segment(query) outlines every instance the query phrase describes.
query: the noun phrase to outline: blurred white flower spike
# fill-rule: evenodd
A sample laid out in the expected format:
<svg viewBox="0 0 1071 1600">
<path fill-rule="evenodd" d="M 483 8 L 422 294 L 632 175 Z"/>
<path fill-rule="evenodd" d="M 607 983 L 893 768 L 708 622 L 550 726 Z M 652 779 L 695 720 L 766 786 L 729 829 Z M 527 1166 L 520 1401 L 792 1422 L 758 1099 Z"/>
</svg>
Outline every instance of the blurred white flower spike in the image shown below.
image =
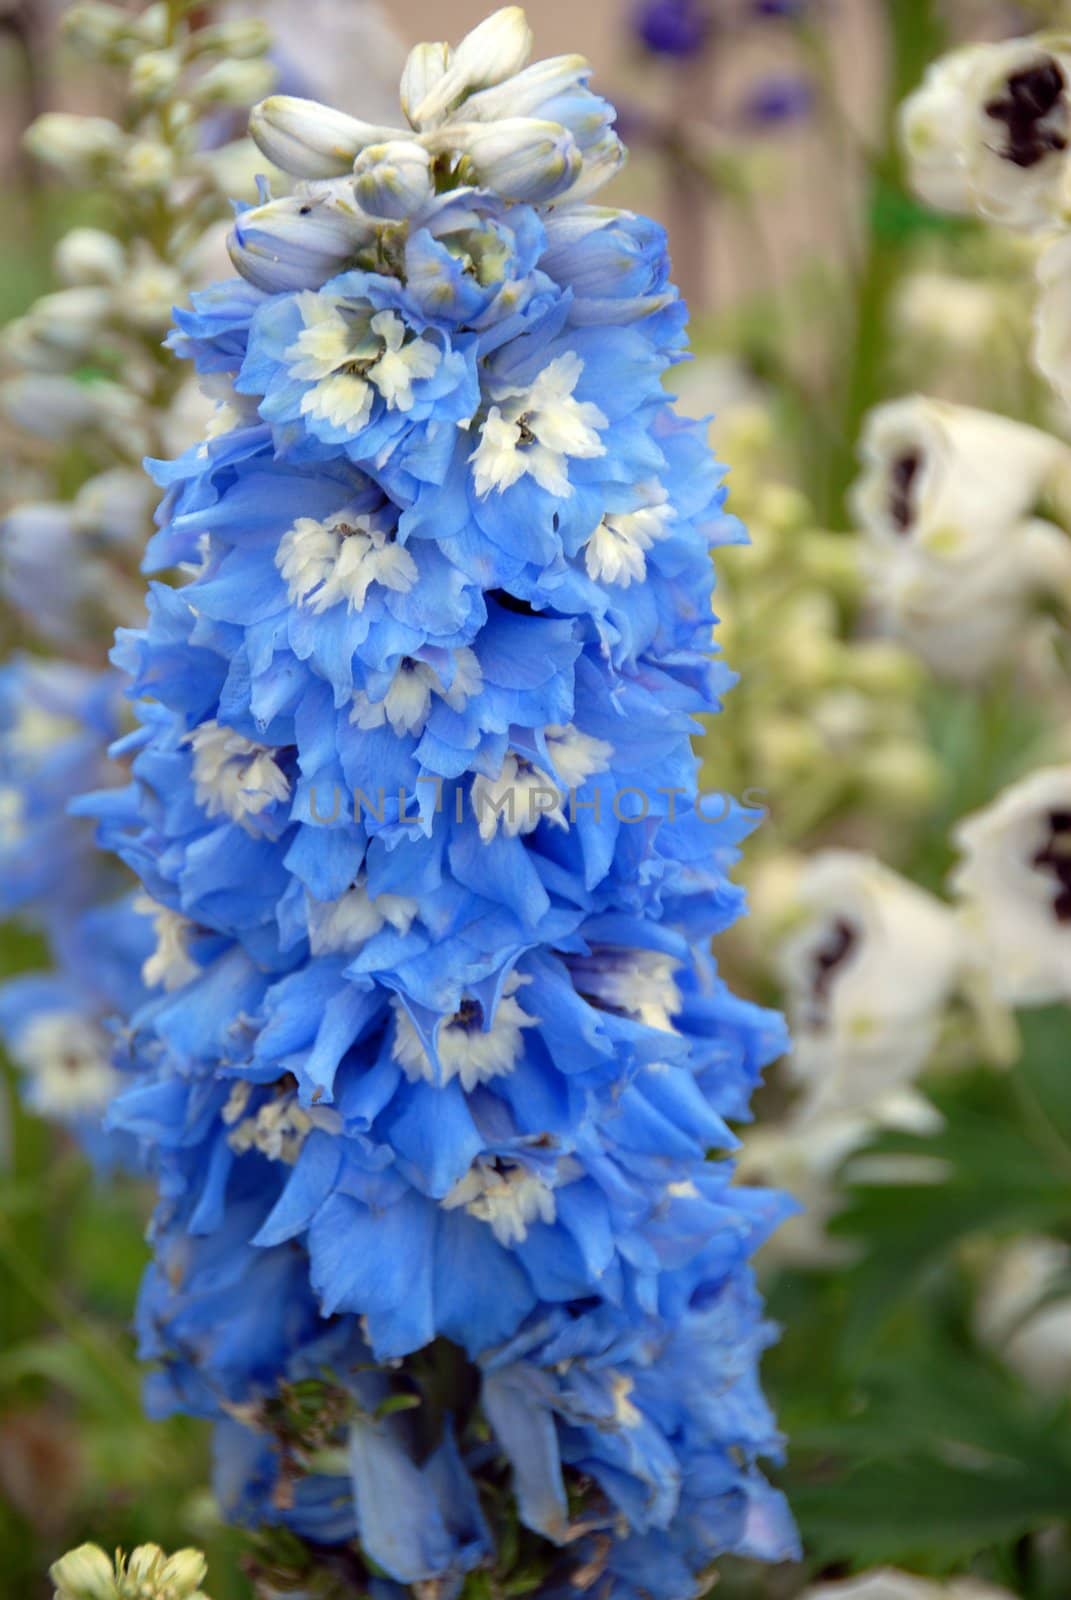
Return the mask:
<svg viewBox="0 0 1071 1600">
<path fill-rule="evenodd" d="M 997 998 L 1011 1006 L 1054 1003 L 1071 999 L 1071 766 L 1043 768 L 1005 790 L 988 807 L 961 822 L 953 836 L 964 857 L 951 880 L 963 902 L 965 924 Z"/>
<path fill-rule="evenodd" d="M 797 1114 L 802 1118 L 861 1111 L 880 1122 L 887 1107 L 899 1122 L 904 1092 L 922 1070 L 937 1040 L 943 1013 L 955 990 L 964 964 L 964 946 L 955 915 L 941 902 L 868 855 L 832 849 L 809 857 L 795 885 L 796 926 L 779 951 L 779 968 L 787 992 L 794 1047 L 788 1067 L 805 1094 Z"/>
<path fill-rule="evenodd" d="M 966 46 L 943 57 L 931 66 L 920 88 L 905 101 L 901 111 L 901 134 L 911 184 L 922 199 L 936 208 L 960 214 L 974 212 L 989 221 L 1024 230 L 1043 230 L 1066 222 L 1071 205 L 1068 148 L 1071 137 L 1068 90 L 1071 83 L 1071 36 L 1053 34 Z"/>
<path fill-rule="evenodd" d="M 1071 591 L 1071 542 L 1061 529 L 1032 513 L 1051 504 L 1065 512 L 1071 485 L 1071 451 L 1064 442 L 1034 428 L 986 412 L 921 396 L 912 396 L 877 407 L 869 414 L 860 445 L 863 469 L 851 493 L 852 512 L 865 537 L 862 561 L 875 609 L 886 631 L 901 637 L 943 676 L 971 680 L 990 670 L 1018 645 L 1024 621 L 1048 599 L 1066 600 Z"/>
</svg>

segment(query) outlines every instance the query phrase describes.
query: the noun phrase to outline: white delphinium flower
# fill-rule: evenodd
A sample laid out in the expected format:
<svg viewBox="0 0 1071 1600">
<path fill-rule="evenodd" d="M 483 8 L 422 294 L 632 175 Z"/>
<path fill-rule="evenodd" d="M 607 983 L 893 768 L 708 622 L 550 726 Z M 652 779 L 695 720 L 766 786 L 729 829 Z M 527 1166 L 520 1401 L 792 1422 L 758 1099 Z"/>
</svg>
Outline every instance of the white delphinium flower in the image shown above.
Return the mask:
<svg viewBox="0 0 1071 1600">
<path fill-rule="evenodd" d="M 879 405 L 869 413 L 860 442 L 862 471 L 851 491 L 852 509 L 861 526 L 873 538 L 895 546 L 905 539 L 947 559 L 961 553 L 971 558 L 992 541 L 1005 539 L 1010 528 L 1030 515 L 1047 493 L 1060 492 L 1071 473 L 1071 451 L 1066 443 L 1030 426 L 973 408 L 918 395 Z"/>
<path fill-rule="evenodd" d="M 271 806 L 287 799 L 290 793 L 290 781 L 278 766 L 271 750 L 212 720 L 202 724 L 186 737 L 194 752 L 193 769 L 196 799 L 210 817 L 222 814 L 245 826 Z"/>
<path fill-rule="evenodd" d="M 778 953 L 778 966 L 786 989 L 794 1046 L 788 1068 L 805 1093 L 803 1114 L 866 1110 L 879 1114 L 883 1098 L 907 1084 L 921 1071 L 937 1040 L 943 1009 L 951 996 L 964 963 L 964 944 L 955 915 L 941 902 L 868 855 L 832 849 L 810 857 L 800 871 L 792 895 L 798 921 Z"/>
<path fill-rule="evenodd" d="M 428 1053 L 422 1039 L 401 1002 L 392 1002 L 396 1018 L 396 1032 L 392 1053 L 411 1081 L 423 1080 L 442 1086 L 457 1078 L 466 1093 L 471 1093 L 478 1084 L 511 1072 L 523 1050 L 523 1030 L 536 1025 L 537 1020 L 522 1010 L 515 994 L 529 979 L 514 972 L 506 979 L 492 1016 L 488 1018 L 480 1001 L 465 998 L 457 1012 L 440 1023 L 434 1043 L 437 1066 Z"/>
<path fill-rule="evenodd" d="M 574 392 L 583 369 L 583 360 L 572 351 L 551 361 L 529 385 L 492 385 L 493 404 L 481 429 L 479 442 L 473 452 L 475 490 L 480 497 L 509 488 L 527 474 L 543 489 L 557 498 L 569 498 L 573 491 L 567 474 L 568 459 L 592 459 L 605 454 L 605 446 L 598 434 L 609 426 L 608 419 L 595 403 L 575 400 Z"/>
<path fill-rule="evenodd" d="M 1005 789 L 989 806 L 961 822 L 952 835 L 964 858 L 950 879 L 963 904 L 965 925 L 976 943 L 995 997 L 1011 1005 L 1047 1004 L 1071 999 L 1071 766 L 1043 768 Z"/>
<path fill-rule="evenodd" d="M 321 522 L 302 516 L 281 540 L 275 560 L 294 604 L 307 606 L 318 615 L 343 600 L 351 610 L 361 611 L 373 583 L 398 592 L 408 592 L 419 575 L 413 558 L 405 548 L 394 541 L 393 530 L 381 525 L 374 516 L 353 515 L 341 510 Z"/>
<path fill-rule="evenodd" d="M 1071 594 L 1071 541 L 1051 524 L 1029 514 L 1047 496 L 1066 499 L 1071 478 L 1071 455 L 1066 444 L 1036 429 L 970 408 L 917 396 L 880 406 L 870 413 L 861 443 L 863 470 L 851 493 L 852 510 L 866 538 L 862 560 L 876 610 L 889 628 L 906 639 L 939 672 L 968 679 L 977 676 L 1008 652 L 1019 636 L 1024 621 L 1046 596 Z"/>
<path fill-rule="evenodd" d="M 1041 36 L 967 46 L 942 58 L 930 68 L 921 87 L 905 101 L 901 113 L 901 129 L 911 183 L 921 197 L 939 208 L 959 213 L 974 210 L 987 219 L 1013 227 L 1038 229 L 1058 225 L 1070 212 L 1068 144 L 1071 139 L 1068 92 L 1071 81 L 1071 38 L 1062 35 Z"/>
<path fill-rule="evenodd" d="M 974 1309 L 973 1326 L 979 1341 L 999 1354 L 1034 1390 L 1055 1398 L 1071 1390 L 1071 1246 L 1060 1240 L 1044 1237 L 1024 1237 L 1003 1247 L 987 1272 Z"/>
<path fill-rule="evenodd" d="M 883 1568 L 854 1578 L 812 1586 L 804 1591 L 801 1600 L 1015 1600 L 1009 1592 L 972 1578 L 955 1578 L 945 1582 L 939 1582 L 889 1568 Z"/>
</svg>

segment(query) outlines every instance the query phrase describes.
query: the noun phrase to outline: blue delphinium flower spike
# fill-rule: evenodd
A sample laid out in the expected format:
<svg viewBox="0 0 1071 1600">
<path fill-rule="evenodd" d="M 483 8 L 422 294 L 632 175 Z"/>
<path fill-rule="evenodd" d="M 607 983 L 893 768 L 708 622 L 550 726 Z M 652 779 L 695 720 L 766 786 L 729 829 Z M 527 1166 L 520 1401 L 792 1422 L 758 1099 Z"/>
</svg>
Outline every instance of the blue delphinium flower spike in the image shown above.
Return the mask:
<svg viewBox="0 0 1071 1600">
<path fill-rule="evenodd" d="M 130 786 L 93 801 L 103 841 L 136 872 L 156 944 L 141 969 L 150 993 L 125 1020 L 126 1082 L 108 1119 L 152 1154 L 161 1195 L 138 1317 L 154 1412 L 184 1410 L 217 1419 L 217 1490 L 232 1515 L 362 1551 L 383 1595 L 433 1581 L 444 1596 L 518 1547 L 549 1596 L 585 1573 L 605 1576 L 604 1593 L 686 1599 L 722 1551 L 780 1559 L 793 1549 L 791 1521 L 757 1465 L 780 1447 L 756 1374 L 768 1337 L 747 1259 L 787 1209 L 780 1196 L 733 1185 L 734 1134 L 764 1065 L 784 1047 L 779 1019 L 730 995 L 707 949 L 741 912 L 727 873 L 754 818 L 726 802 L 699 807 L 691 737 L 732 679 L 711 655 L 710 548 L 740 540 L 702 425 L 676 416 L 661 377 L 683 355 L 685 311 L 669 280 L 665 236 L 647 220 L 590 203 L 621 159 L 611 116 L 578 56 L 531 65 L 524 13 L 507 7 L 456 47 L 418 46 L 402 80 L 408 129 L 374 128 L 308 102 L 276 97 L 253 114 L 254 136 L 298 181 L 293 195 L 239 216 L 230 248 L 240 277 L 197 295 L 172 336 L 219 402 L 209 438 L 155 473 L 165 492 L 147 568 L 187 567 L 183 586 L 152 585 L 147 626 L 120 634 L 113 659 L 128 674 L 139 726 L 124 742 Z"/>
</svg>

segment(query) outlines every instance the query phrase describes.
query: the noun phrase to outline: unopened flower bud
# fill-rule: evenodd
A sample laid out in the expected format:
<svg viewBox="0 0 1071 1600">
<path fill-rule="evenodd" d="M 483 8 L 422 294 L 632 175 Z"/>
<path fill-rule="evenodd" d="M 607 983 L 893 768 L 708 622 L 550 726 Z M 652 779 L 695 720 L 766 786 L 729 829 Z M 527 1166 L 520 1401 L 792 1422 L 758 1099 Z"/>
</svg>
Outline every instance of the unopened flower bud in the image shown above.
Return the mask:
<svg viewBox="0 0 1071 1600">
<path fill-rule="evenodd" d="M 148 194 L 161 192 L 166 189 L 172 178 L 174 170 L 174 160 L 171 150 L 161 142 L 149 139 L 135 141 L 130 145 L 124 157 L 120 175 L 125 186 L 139 193 Z"/>
<path fill-rule="evenodd" d="M 271 90 L 277 78 L 277 70 L 270 60 L 253 58 L 222 60 L 209 67 L 198 79 L 192 91 L 193 99 L 200 105 L 212 105 L 245 106 L 259 100 Z"/>
<path fill-rule="evenodd" d="M 368 145 L 384 143 L 399 136 L 396 130 L 366 123 L 313 101 L 292 96 L 274 95 L 256 105 L 250 114 L 249 133 L 263 154 L 279 168 L 299 178 L 311 179 L 341 176 L 349 172 L 358 154 Z"/>
<path fill-rule="evenodd" d="M 402 75 L 400 87 L 400 100 L 403 111 L 412 128 L 418 127 L 415 117 L 417 109 L 449 69 L 452 53 L 448 45 L 444 43 L 422 43 L 415 46 L 408 56 Z"/>
<path fill-rule="evenodd" d="M 235 19 L 199 29 L 190 41 L 191 51 L 199 56 L 217 54 L 231 60 L 251 59 L 266 54 L 271 47 L 271 31 L 260 18 L 249 17 Z"/>
<path fill-rule="evenodd" d="M 162 48 L 167 40 L 169 29 L 169 8 L 165 0 L 159 0 L 135 18 L 131 18 L 131 26 L 143 47 L 151 49 Z"/>
<path fill-rule="evenodd" d="M 24 137 L 26 149 L 38 160 L 57 169 L 70 181 L 79 181 L 97 175 L 118 159 L 124 149 L 125 139 L 119 127 L 109 119 L 58 112 L 48 112 L 39 117 L 31 124 Z"/>
<path fill-rule="evenodd" d="M 179 52 L 173 48 L 143 52 L 136 56 L 131 64 L 129 77 L 130 91 L 133 98 L 143 104 L 153 104 L 167 98 L 177 85 L 182 72 L 183 63 Z"/>
<path fill-rule="evenodd" d="M 555 57 L 533 63 L 515 76 L 471 96 L 464 104 L 465 121 L 494 122 L 508 116 L 537 116 L 547 103 L 583 86 L 591 72 L 590 64 L 583 55 L 574 54 Z"/>
<path fill-rule="evenodd" d="M 149 250 L 135 257 L 133 269 L 126 278 L 116 309 L 127 323 L 146 331 L 165 331 L 171 320 L 174 307 L 185 299 L 186 289 L 181 275 L 173 268 L 158 260 Z"/>
<path fill-rule="evenodd" d="M 502 83 L 521 71 L 530 56 L 533 38 L 523 10 L 515 6 L 500 9 L 466 35 L 454 51 L 448 68 L 414 109 L 411 116 L 415 126 L 422 129 L 436 126 L 447 112 L 470 93 Z"/>
<path fill-rule="evenodd" d="M 130 433 L 134 426 L 139 404 L 135 396 L 118 384 L 102 382 L 84 383 L 68 377 L 33 373 L 10 379 L 0 385 L 0 412 L 17 427 L 50 441 L 64 441 L 86 430 L 98 428 L 115 435 Z"/>
<path fill-rule="evenodd" d="M 228 238 L 228 252 L 237 271 L 257 287 L 273 293 L 318 287 L 350 263 L 359 249 L 374 237 L 374 227 L 357 208 L 350 183 L 341 183 L 326 192 L 300 194 L 275 200 L 240 213 Z"/>
<path fill-rule="evenodd" d="M 412 141 L 396 140 L 389 143 L 370 146 L 361 153 L 354 165 L 355 190 L 361 205 L 369 215 L 395 220 L 411 217 L 427 204 L 434 192 L 431 158 L 422 146 Z"/>
<path fill-rule="evenodd" d="M 97 1545 L 85 1544 L 69 1552 L 51 1566 L 49 1575 L 55 1587 L 57 1600 L 116 1600 L 117 1592 L 113 1563 Z"/>
<path fill-rule="evenodd" d="M 526 118 L 508 118 L 496 123 L 484 125 L 469 124 L 443 131 L 443 137 L 454 147 L 464 151 L 476 172 L 479 182 L 509 200 L 534 203 L 548 201 L 568 189 L 581 173 L 582 157 L 571 134 L 559 124 Z"/>
<path fill-rule="evenodd" d="M 101 229 L 81 227 L 73 229 L 60 240 L 54 252 L 53 261 L 56 274 L 61 281 L 68 285 L 115 284 L 122 278 L 126 261 L 126 252 L 118 239 Z"/>
<path fill-rule="evenodd" d="M 126 42 L 133 46 L 132 19 L 130 13 L 121 7 L 96 0 L 84 0 L 68 8 L 62 15 L 61 22 L 64 38 L 81 54 L 103 59 L 115 56 Z"/>
</svg>

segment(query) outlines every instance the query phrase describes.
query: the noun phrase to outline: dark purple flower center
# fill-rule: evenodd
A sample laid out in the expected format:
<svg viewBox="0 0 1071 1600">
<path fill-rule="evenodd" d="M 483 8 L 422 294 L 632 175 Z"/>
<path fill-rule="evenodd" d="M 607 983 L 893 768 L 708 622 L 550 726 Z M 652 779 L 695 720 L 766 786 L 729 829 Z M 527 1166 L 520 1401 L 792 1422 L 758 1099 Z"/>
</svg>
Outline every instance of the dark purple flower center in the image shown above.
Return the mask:
<svg viewBox="0 0 1071 1600">
<path fill-rule="evenodd" d="M 1062 70 L 1052 58 L 1047 58 L 1035 66 L 1014 74 L 1007 81 L 1005 93 L 990 100 L 985 106 L 986 116 L 1005 125 L 1008 135 L 1003 157 L 1023 169 L 1032 168 L 1049 153 L 1067 149 L 1067 111 L 1063 97 L 1066 85 Z"/>
<path fill-rule="evenodd" d="M 1056 882 L 1053 909 L 1057 921 L 1062 924 L 1071 923 L 1071 809 L 1054 809 L 1047 816 L 1047 839 L 1032 858 L 1032 864 L 1047 871 Z"/>
</svg>

